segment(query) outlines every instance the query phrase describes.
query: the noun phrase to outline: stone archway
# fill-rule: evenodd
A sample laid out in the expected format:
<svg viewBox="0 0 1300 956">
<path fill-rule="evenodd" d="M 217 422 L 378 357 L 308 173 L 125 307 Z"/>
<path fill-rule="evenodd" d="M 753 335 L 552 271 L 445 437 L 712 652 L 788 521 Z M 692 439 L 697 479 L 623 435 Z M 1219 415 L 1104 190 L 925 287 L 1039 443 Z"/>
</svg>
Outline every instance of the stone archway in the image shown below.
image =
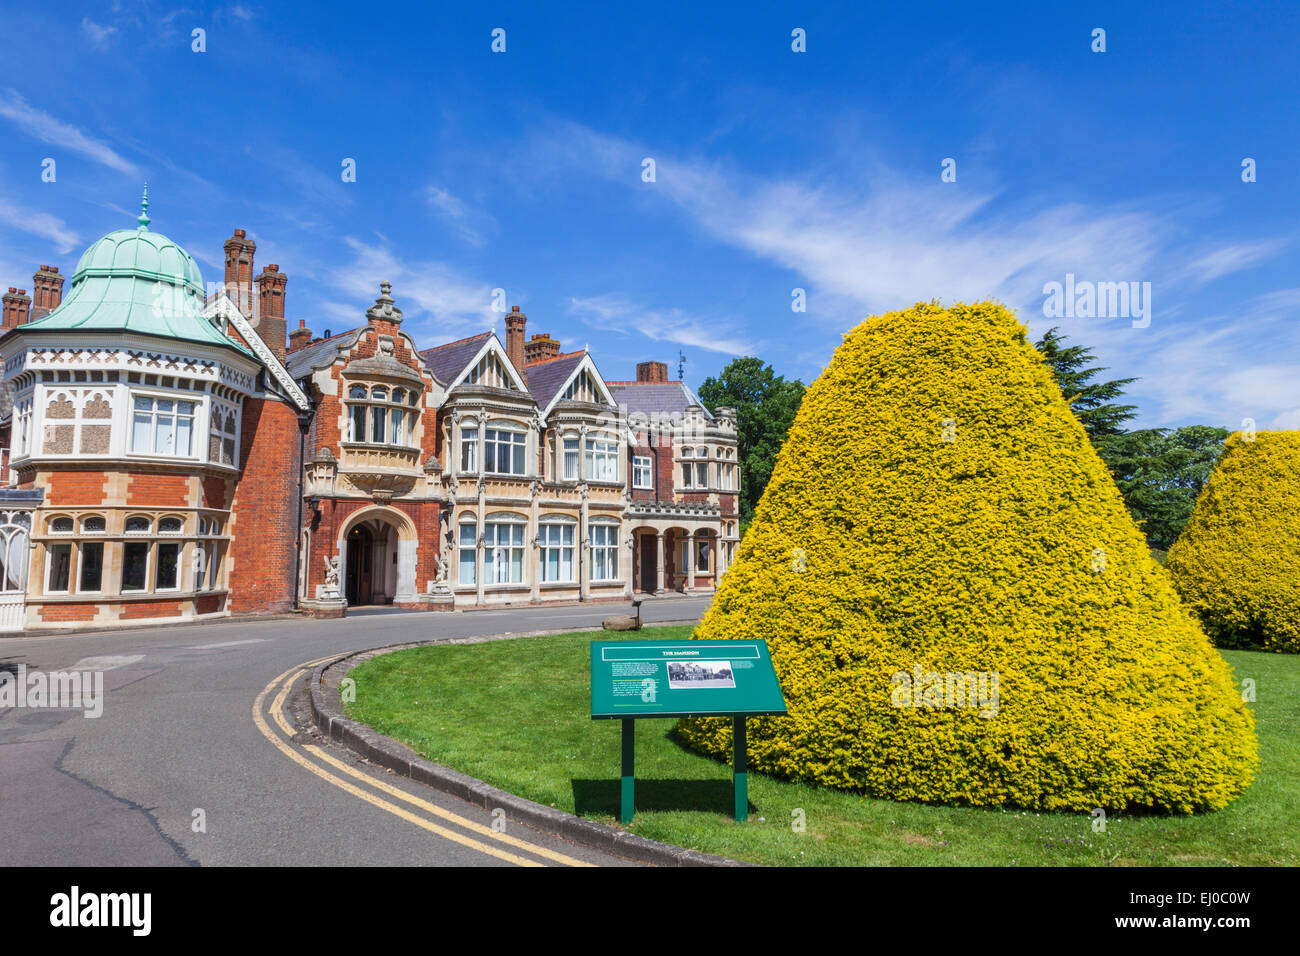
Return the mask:
<svg viewBox="0 0 1300 956">
<path fill-rule="evenodd" d="M 397 509 L 385 506 L 374 506 L 358 510 L 343 524 L 336 545 L 340 569 L 340 586 L 348 598 L 348 603 L 391 604 L 408 604 L 418 599 L 416 580 L 417 532 L 409 516 Z"/>
</svg>

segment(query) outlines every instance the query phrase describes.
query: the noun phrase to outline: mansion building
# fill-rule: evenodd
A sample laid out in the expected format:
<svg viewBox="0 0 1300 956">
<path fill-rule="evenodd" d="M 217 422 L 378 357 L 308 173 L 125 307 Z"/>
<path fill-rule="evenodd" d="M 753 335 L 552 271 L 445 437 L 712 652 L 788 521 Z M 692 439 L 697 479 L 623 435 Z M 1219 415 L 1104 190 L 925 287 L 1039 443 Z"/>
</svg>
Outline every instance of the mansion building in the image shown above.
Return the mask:
<svg viewBox="0 0 1300 956">
<path fill-rule="evenodd" d="M 525 335 L 526 316 L 516 308 L 505 315 L 505 342 L 491 331 L 441 345 L 413 341 L 387 281 L 351 330 L 315 336 L 302 320 L 290 333 L 285 316 L 286 275 L 273 263 L 254 273 L 255 243 L 239 228 L 224 244 L 225 282 L 210 295 L 192 256 L 150 226 L 145 200 L 136 228 L 111 232 L 85 250 L 63 294 L 64 275 L 45 264 L 34 275 L 33 297 L 12 286 L 4 298 L 0 346 L 4 386 L 0 412 L 0 632 L 300 611 L 334 617 L 359 604 L 437 610 L 559 602 L 622 601 L 635 594 L 712 592 L 737 545 L 739 469 L 735 412 L 725 407 L 709 412 L 683 382 L 669 380 L 663 362 L 641 362 L 634 381 L 606 381 L 588 350 L 565 352 L 548 334 Z"/>
</svg>

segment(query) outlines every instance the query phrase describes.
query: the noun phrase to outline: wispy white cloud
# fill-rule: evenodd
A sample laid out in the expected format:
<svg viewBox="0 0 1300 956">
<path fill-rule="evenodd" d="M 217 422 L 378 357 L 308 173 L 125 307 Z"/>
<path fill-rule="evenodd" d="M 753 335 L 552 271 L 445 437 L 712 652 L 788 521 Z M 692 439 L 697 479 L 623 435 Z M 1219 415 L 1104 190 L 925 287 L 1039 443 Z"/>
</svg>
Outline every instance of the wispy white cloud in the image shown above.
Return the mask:
<svg viewBox="0 0 1300 956">
<path fill-rule="evenodd" d="M 106 144 L 89 136 L 78 129 L 57 119 L 49 114 L 28 104 L 20 94 L 10 88 L 0 92 L 0 115 L 17 125 L 28 135 L 42 142 L 81 154 L 101 164 L 133 176 L 138 175 L 138 168 Z"/>
<path fill-rule="evenodd" d="M 570 298 L 569 312 L 590 326 L 605 331 L 627 334 L 636 331 L 655 341 L 664 341 L 731 355 L 753 354 L 755 346 L 751 339 L 736 331 L 731 323 L 719 319 L 691 316 L 679 308 L 660 310 L 642 307 L 621 294 L 606 294 L 587 298 Z"/>
<path fill-rule="evenodd" d="M 1223 246 L 1201 256 L 1187 265 L 1186 274 L 1196 284 L 1204 284 L 1228 274 L 1248 268 L 1274 255 L 1287 244 L 1285 240 L 1269 240 L 1258 242 Z"/>
<path fill-rule="evenodd" d="M 80 25 L 80 31 L 82 35 L 91 45 L 104 50 L 110 45 L 110 41 L 113 35 L 118 32 L 116 27 L 107 25 L 101 25 L 87 18 L 83 18 Z"/>
<path fill-rule="evenodd" d="M 1113 377 L 1139 377 L 1130 390 L 1146 426 L 1194 419 L 1236 426 L 1243 417 L 1287 422 L 1300 401 L 1300 376 L 1274 360 L 1278 354 L 1300 355 L 1300 290 L 1284 289 L 1257 297 L 1231 317 L 1207 315 L 1192 294 L 1198 286 L 1264 261 L 1291 241 L 1284 237 L 1201 249 L 1189 255 L 1175 214 L 1146 205 L 1085 205 L 1042 196 L 1020 196 L 904 177 L 866 155 L 850 178 L 831 171 L 766 178 L 726 163 L 686 159 L 572 123 L 539 134 L 524 154 L 542 173 L 575 168 L 636 193 L 644 208 L 674 208 L 705 235 L 791 272 L 798 285 L 809 288 L 809 317 L 824 329 L 843 330 L 863 316 L 934 298 L 950 301 L 996 298 L 1014 307 L 1035 334 L 1056 323 L 1074 342 L 1091 347 Z M 1042 312 L 1044 282 L 1062 280 L 1066 272 L 1093 281 L 1151 281 L 1153 286 L 1153 320 L 1151 328 L 1133 329 L 1129 319 L 1047 320 Z M 656 159 L 656 182 L 641 182 L 641 161 L 646 155 Z M 652 314 L 665 339 L 674 316 Z M 588 309 L 599 321 L 614 322 L 610 310 Z M 691 328 L 691 338 L 708 335 L 703 328 Z"/>
<path fill-rule="evenodd" d="M 352 198 L 347 191 L 348 184 L 341 179 L 341 156 L 329 170 L 323 166 L 304 159 L 291 149 L 276 145 L 262 145 L 257 147 L 245 146 L 246 153 L 279 173 L 302 197 L 314 202 L 323 202 L 335 204 L 351 204 Z"/>
<path fill-rule="evenodd" d="M 67 253 L 79 245 L 78 235 L 68 227 L 64 220 L 50 214 L 22 208 L 0 198 L 0 221 L 11 228 L 47 239 L 54 244 L 58 252 Z"/>
<path fill-rule="evenodd" d="M 474 246 L 481 246 L 485 240 L 481 230 L 494 230 L 496 226 L 495 218 L 484 212 L 470 209 L 468 205 L 444 188 L 431 184 L 424 191 L 425 200 L 436 214 L 453 228 L 462 240 Z"/>
<path fill-rule="evenodd" d="M 350 321 L 352 328 L 365 323 L 364 312 L 379 294 L 379 283 L 386 279 L 392 283 L 392 293 L 397 307 L 403 310 L 406 329 L 422 341 L 427 338 L 429 346 L 493 328 L 500 315 L 492 310 L 492 283 L 464 276 L 446 263 L 435 261 L 405 261 L 393 252 L 387 241 L 369 242 L 350 236 L 343 240 L 353 255 L 352 262 L 329 271 L 334 287 L 349 300 L 328 309 L 339 319 L 340 325 Z"/>
</svg>

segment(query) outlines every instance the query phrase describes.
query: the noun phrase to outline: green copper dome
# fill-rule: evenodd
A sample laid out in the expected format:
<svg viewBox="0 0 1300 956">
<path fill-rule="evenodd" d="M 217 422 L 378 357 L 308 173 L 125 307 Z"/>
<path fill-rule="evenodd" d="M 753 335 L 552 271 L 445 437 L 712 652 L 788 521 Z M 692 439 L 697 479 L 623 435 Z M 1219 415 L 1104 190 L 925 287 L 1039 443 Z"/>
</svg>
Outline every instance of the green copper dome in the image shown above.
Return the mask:
<svg viewBox="0 0 1300 956">
<path fill-rule="evenodd" d="M 80 258 L 72 278 L 74 287 L 83 278 L 91 276 L 114 276 L 133 275 L 147 280 L 165 282 L 175 285 L 189 287 L 202 297 L 204 293 L 203 280 L 195 260 L 180 246 L 162 234 L 151 232 L 143 227 L 132 230 L 119 230 L 112 232 L 93 243 Z"/>
<path fill-rule="evenodd" d="M 74 272 L 69 293 L 51 314 L 19 327 L 17 331 L 128 332 L 226 346 L 245 354 L 251 354 L 201 314 L 206 301 L 203 280 L 195 260 L 179 245 L 160 233 L 148 231 L 147 192 L 136 229 L 113 231 L 92 244 L 81 257 Z"/>
</svg>

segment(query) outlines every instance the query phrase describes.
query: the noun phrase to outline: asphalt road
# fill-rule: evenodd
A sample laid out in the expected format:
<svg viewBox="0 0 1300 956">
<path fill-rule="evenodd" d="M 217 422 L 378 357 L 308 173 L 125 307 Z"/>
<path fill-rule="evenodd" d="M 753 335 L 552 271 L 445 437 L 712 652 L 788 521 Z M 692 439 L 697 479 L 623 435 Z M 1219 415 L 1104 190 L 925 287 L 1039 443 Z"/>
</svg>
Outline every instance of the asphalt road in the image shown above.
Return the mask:
<svg viewBox="0 0 1300 956">
<path fill-rule="evenodd" d="M 305 663 L 338 653 L 399 642 L 597 625 L 603 617 L 626 612 L 616 605 L 450 613 L 357 613 L 343 620 L 316 621 L 285 618 L 97 633 L 0 639 L 0 669 L 38 671 L 103 669 L 106 693 L 102 716 L 88 719 L 81 711 L 23 708 L 0 710 L 0 865 L 148 866 L 223 865 L 620 865 L 626 862 L 510 822 L 502 835 L 489 812 L 367 766 L 338 745 L 317 747 L 298 734 L 281 692 Z M 667 598 L 642 605 L 646 622 L 694 620 L 707 608 L 709 598 Z"/>
</svg>

